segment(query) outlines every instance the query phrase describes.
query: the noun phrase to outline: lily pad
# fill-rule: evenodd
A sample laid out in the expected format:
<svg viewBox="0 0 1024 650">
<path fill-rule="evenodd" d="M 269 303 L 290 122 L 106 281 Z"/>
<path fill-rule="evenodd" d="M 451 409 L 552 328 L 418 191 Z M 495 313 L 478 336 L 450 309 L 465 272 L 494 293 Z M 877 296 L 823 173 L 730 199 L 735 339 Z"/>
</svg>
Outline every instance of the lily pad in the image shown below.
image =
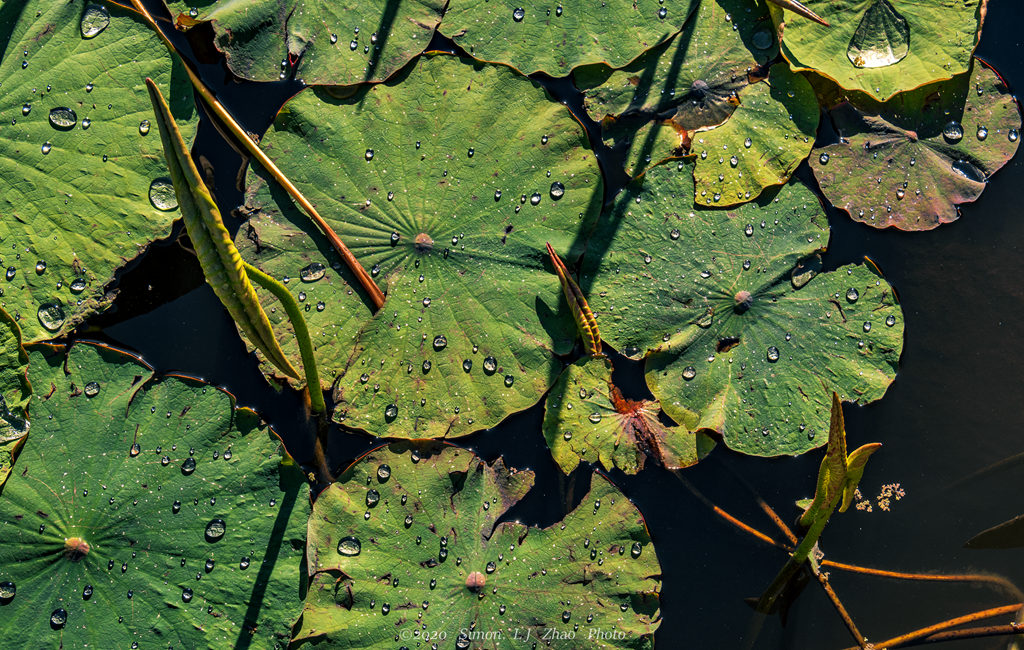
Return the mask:
<svg viewBox="0 0 1024 650">
<path fill-rule="evenodd" d="M 388 294 L 385 305 L 372 317 L 361 298 L 333 268 L 337 261 L 319 233 L 314 233 L 286 198 L 252 175 L 247 204 L 253 216 L 236 239 L 244 257 L 271 275 L 290 277 L 289 287 L 311 308 L 309 325 L 325 384 L 334 385 L 335 419 L 375 435 L 418 438 L 463 435 L 492 425 L 537 401 L 562 369 L 553 355 L 570 352 L 576 333 L 567 309 L 561 309 L 558 278 L 545 268 L 545 242 L 567 252 L 579 231 L 590 228 L 602 201 L 601 178 L 581 126 L 542 90 L 506 68 L 468 64 L 454 56 L 438 55 L 421 59 L 415 68 L 384 84 L 365 88 L 349 99 L 336 99 L 323 90 L 306 89 L 286 104 L 262 144 Z M 301 275 L 313 263 L 325 272 L 321 279 L 302 283 Z M 297 360 L 297 346 L 284 340 L 284 352 Z"/>
<path fill-rule="evenodd" d="M 139 254 L 150 241 L 167 235 L 177 214 L 174 203 L 163 202 L 159 191 L 167 173 L 158 134 L 149 132 L 153 116 L 143 80 L 151 76 L 174 101 L 171 110 L 190 138 L 197 122 L 190 86 L 184 72 L 157 36 L 141 20 L 114 5 L 34 0 L 3 5 L 3 20 L 13 27 L 0 61 L 0 118 L 5 122 L 0 137 L 0 236 L 5 243 L 1 305 L 19 322 L 27 343 L 65 334 L 89 314 L 105 307 L 112 297 L 104 292 L 116 269 Z"/>
<path fill-rule="evenodd" d="M 21 333 L 15 321 L 4 311 L 0 309 L 0 488 L 2 488 L 10 472 L 15 454 L 22 443 L 28 430 L 25 410 L 31 396 L 31 389 L 27 376 L 28 357 L 21 343 Z"/>
<path fill-rule="evenodd" d="M 795 70 L 811 70 L 831 78 L 843 88 L 862 91 L 881 101 L 887 100 L 900 92 L 952 77 L 968 70 L 984 14 L 984 2 L 980 0 L 959 0 L 955 2 L 937 2 L 930 0 L 807 0 L 803 3 L 831 25 L 825 26 L 773 8 L 776 19 L 782 22 L 782 53 Z"/>
<path fill-rule="evenodd" d="M 274 434 L 251 411 L 235 408 L 231 395 L 182 376 L 157 377 L 136 357 L 101 346 L 77 344 L 69 349 L 45 347 L 31 351 L 30 379 L 37 389 L 31 404 L 32 430 L 0 498 L 0 583 L 11 585 L 1 600 L 0 636 L 18 647 L 123 647 L 150 644 L 154 639 L 173 647 L 225 647 L 243 643 L 265 648 L 286 643 L 301 606 L 303 539 L 309 507 L 308 488 Z"/>
<path fill-rule="evenodd" d="M 862 403 L 880 398 L 894 377 L 902 343 L 902 317 L 890 287 L 867 266 L 852 266 L 814 276 L 813 255 L 827 244 L 828 225 L 816 196 L 797 182 L 766 191 L 755 201 L 730 209 L 692 207 L 691 163 L 656 166 L 619 196 L 611 216 L 591 237 L 609 252 L 585 258 L 581 276 L 607 342 L 635 356 L 648 349 L 646 379 L 665 413 L 690 430 L 720 433 L 730 448 L 755 455 L 797 454 L 825 443 L 828 419 L 830 390 L 835 389 L 844 400 Z"/>
<path fill-rule="evenodd" d="M 334 648 L 366 648 L 389 644 L 437 643 L 446 647 L 518 648 L 548 638 L 558 647 L 647 648 L 659 623 L 658 600 L 660 566 L 642 517 L 636 507 L 603 476 L 594 473 L 588 495 L 562 522 L 543 529 L 511 521 L 495 524 L 533 486 L 533 472 L 509 470 L 500 459 L 489 465 L 468 452 L 448 446 L 426 459 L 384 448 L 369 453 L 319 496 L 310 520 L 308 557 L 311 584 L 296 640 L 326 641 Z"/>
<path fill-rule="evenodd" d="M 687 133 L 714 127 L 726 121 L 740 104 L 738 93 L 752 82 L 751 73 L 774 58 L 778 50 L 768 11 L 763 2 L 754 9 L 744 0 L 703 0 L 679 33 L 669 43 L 650 50 L 622 69 L 617 71 L 605 64 L 582 67 L 573 73 L 574 82 L 584 93 L 584 103 L 588 113 L 602 124 L 602 137 L 619 147 L 630 147 L 630 173 L 636 175 L 652 160 L 657 162 L 688 146 Z M 652 122 L 657 126 L 637 132 L 637 128 Z"/>
<path fill-rule="evenodd" d="M 616 467 L 631 475 L 643 469 L 647 457 L 672 470 L 692 465 L 709 453 L 715 444 L 706 436 L 689 432 L 684 427 L 668 425 L 659 418 L 660 404 L 656 401 L 626 399 L 612 382 L 612 365 L 607 359 L 588 357 L 571 365 L 565 370 L 548 395 L 543 430 L 552 454 L 562 471 L 568 474 L 582 461 L 598 462 L 610 471 Z"/>
<path fill-rule="evenodd" d="M 294 76 L 310 84 L 348 85 L 382 81 L 426 49 L 444 10 L 445 3 L 436 1 L 394 2 L 387 0 L 291 0 L 285 2 L 242 2 L 217 0 L 192 3 L 173 0 L 167 2 L 172 15 L 180 16 L 179 22 L 188 28 L 202 21 L 212 22 L 215 46 L 226 54 L 228 67 L 238 76 L 257 81 L 274 81 Z"/>
<path fill-rule="evenodd" d="M 556 77 L 566 76 L 574 67 L 603 62 L 614 68 L 625 65 L 645 51 L 666 41 L 679 30 L 699 0 L 682 0 L 671 5 L 634 2 L 630 0 L 612 0 L 596 6 L 583 0 L 564 0 L 553 5 L 524 5 L 516 1 L 452 0 L 438 29 L 471 55 L 482 60 L 510 65 L 525 74 L 540 72 Z"/>
<path fill-rule="evenodd" d="M 1011 159 L 1019 146 L 1021 117 L 1017 102 L 998 74 L 978 59 L 970 73 L 900 95 L 883 104 L 863 100 L 841 104 L 830 113 L 842 140 L 814 150 L 810 164 L 825 196 L 854 219 L 878 228 L 895 227 L 904 230 L 927 230 L 959 218 L 958 205 L 976 200 L 992 175 Z"/>
<path fill-rule="evenodd" d="M 772 67 L 768 81 L 751 85 L 740 94 L 741 102 L 729 120 L 722 125 L 695 135 L 691 150 L 695 156 L 694 178 L 696 187 L 696 201 L 707 204 L 734 205 L 758 197 L 765 188 L 785 183 L 810 152 L 815 139 L 820 113 L 813 89 L 802 75 L 792 73 L 783 63 Z"/>
</svg>

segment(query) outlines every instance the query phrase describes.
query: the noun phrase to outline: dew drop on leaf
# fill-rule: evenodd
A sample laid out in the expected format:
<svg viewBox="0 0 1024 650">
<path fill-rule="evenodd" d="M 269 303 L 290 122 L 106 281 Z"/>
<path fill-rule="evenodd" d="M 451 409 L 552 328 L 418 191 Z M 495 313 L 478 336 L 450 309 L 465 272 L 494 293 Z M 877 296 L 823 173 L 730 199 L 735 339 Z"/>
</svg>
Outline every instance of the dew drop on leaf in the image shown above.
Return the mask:
<svg viewBox="0 0 1024 650">
<path fill-rule="evenodd" d="M 152 205 L 158 209 L 164 211 L 169 211 L 174 210 L 178 207 L 178 203 L 173 184 L 170 178 L 164 177 L 160 177 L 153 180 L 150 185 L 149 192 L 149 198 Z"/>
<path fill-rule="evenodd" d="M 226 525 L 223 519 L 216 518 L 209 521 L 205 528 L 204 535 L 207 542 L 213 543 L 222 539 L 226 532 Z"/>
<path fill-rule="evenodd" d="M 88 4 L 83 13 L 80 24 L 81 33 L 83 38 L 89 39 L 93 38 L 99 34 L 109 25 L 110 19 L 110 15 L 105 7 L 95 4 Z"/>
<path fill-rule="evenodd" d="M 341 539 L 337 546 L 337 552 L 342 555 L 347 556 L 357 556 L 361 551 L 361 544 L 358 538 L 350 536 Z"/>
</svg>

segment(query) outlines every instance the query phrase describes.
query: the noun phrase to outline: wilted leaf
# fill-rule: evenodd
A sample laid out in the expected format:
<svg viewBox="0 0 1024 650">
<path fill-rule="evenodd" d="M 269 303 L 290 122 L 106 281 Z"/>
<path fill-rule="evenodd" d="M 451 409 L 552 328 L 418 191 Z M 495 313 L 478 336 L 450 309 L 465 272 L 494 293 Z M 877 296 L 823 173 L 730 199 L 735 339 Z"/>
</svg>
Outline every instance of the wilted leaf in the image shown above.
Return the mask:
<svg viewBox="0 0 1024 650">
<path fill-rule="evenodd" d="M 286 2 L 203 0 L 198 3 L 167 0 L 172 16 L 186 12 L 187 25 L 192 26 L 198 21 L 211 21 L 215 45 L 226 54 L 228 67 L 238 76 L 257 81 L 274 81 L 294 76 L 310 84 L 350 85 L 368 81 L 383 81 L 426 48 L 441 17 L 445 3 L 431 0 L 290 0 Z"/>
<path fill-rule="evenodd" d="M 0 499 L 0 634 L 12 647 L 146 647 L 154 642 L 175 647 L 228 647 L 243 643 L 265 648 L 287 643 L 291 625 L 300 611 L 304 528 L 308 511 L 308 489 L 276 438 L 251 411 L 234 408 L 232 396 L 192 379 L 173 376 L 157 378 L 138 359 L 108 348 L 78 343 L 65 354 L 63 347 L 31 351 L 30 378 L 36 389 L 31 406 L 32 430 Z"/>
<path fill-rule="evenodd" d="M 104 292 L 116 269 L 139 254 L 150 241 L 167 235 L 178 214 L 157 134 L 151 130 L 152 111 L 143 81 L 151 76 L 173 100 L 170 108 L 189 139 L 195 130 L 196 118 L 189 82 L 155 33 L 133 15 L 110 4 L 99 5 L 78 1 L 57 3 L 35 0 L 27 2 L 6 2 L 0 9 L 0 24 L 12 29 L 0 63 L 0 113 L 5 121 L 0 133 L 0 238 L 8 249 L 3 257 L 2 306 L 19 322 L 27 343 L 61 335 L 111 300 Z"/>
<path fill-rule="evenodd" d="M 679 30 L 699 0 L 685 0 L 669 5 L 616 0 L 595 5 L 583 0 L 565 0 L 554 5 L 521 4 L 517 1 L 451 0 L 438 29 L 473 56 L 482 60 L 507 64 L 526 74 L 543 72 L 555 77 L 565 76 L 576 66 L 605 62 L 612 67 L 624 66 L 645 51 L 662 43 Z"/>
<path fill-rule="evenodd" d="M 658 623 L 660 567 L 642 518 L 634 505 L 603 476 L 594 473 L 590 492 L 562 522 L 542 529 L 511 521 L 495 524 L 531 488 L 534 474 L 507 469 L 500 459 L 490 466 L 464 450 L 446 446 L 427 459 L 382 448 L 369 453 L 319 496 L 310 520 L 309 567 L 312 578 L 297 640 L 327 641 L 334 648 L 373 648 L 396 641 L 413 646 L 418 639 L 451 647 L 519 648 L 542 640 L 545 629 L 558 636 L 554 646 L 606 648 L 647 648 Z M 469 635 L 473 631 L 492 633 L 485 639 Z"/>
<path fill-rule="evenodd" d="M 338 259 L 284 197 L 253 176 L 247 203 L 255 212 L 236 240 L 243 256 L 273 276 L 291 278 L 289 286 L 308 307 L 308 324 L 326 385 L 335 382 L 336 419 L 376 435 L 417 438 L 461 435 L 496 424 L 508 414 L 535 404 L 561 370 L 552 353 L 568 353 L 576 336 L 567 307 L 560 310 L 561 292 L 556 275 L 545 268 L 547 241 L 564 255 L 580 230 L 589 228 L 602 200 L 600 175 L 582 129 L 563 106 L 549 100 L 543 91 L 505 68 L 469 65 L 455 57 L 440 55 L 421 59 L 415 68 L 386 84 L 366 88 L 342 101 L 314 88 L 303 91 L 286 105 L 262 144 L 387 292 L 386 305 L 371 317 L 361 299 L 333 268 Z M 286 354 L 298 355 L 294 342 L 282 341 Z M 361 327 L 353 346 L 350 336 Z"/>
<path fill-rule="evenodd" d="M 794 69 L 814 71 L 835 80 L 842 88 L 864 91 L 879 100 L 887 100 L 897 93 L 960 74 L 969 68 L 983 13 L 983 0 L 898 0 L 806 0 L 804 4 L 831 24 L 827 27 L 787 13 L 783 29 L 782 52 Z M 782 19 L 782 11 L 777 9 L 772 12 L 778 21 Z"/>
<path fill-rule="evenodd" d="M 667 415 L 692 431 L 707 429 L 721 433 L 731 448 L 756 455 L 796 454 L 825 443 L 830 404 L 822 384 L 836 389 L 844 400 L 863 403 L 879 398 L 893 379 L 902 343 L 902 318 L 890 287 L 866 266 L 851 266 L 813 277 L 813 265 L 797 266 L 799 261 L 824 247 L 828 238 L 827 221 L 815 196 L 795 182 L 765 192 L 758 200 L 732 209 L 692 207 L 691 165 L 682 162 L 653 168 L 618 198 L 611 215 L 590 239 L 609 251 L 602 256 L 585 257 L 581 277 L 607 342 L 632 355 L 653 349 L 647 361 L 647 382 Z"/>
<path fill-rule="evenodd" d="M 996 72 L 978 60 L 971 72 L 948 82 L 931 85 L 898 96 L 883 104 L 861 100 L 853 104 L 840 104 L 831 114 L 842 141 L 814 150 L 810 164 L 828 201 L 849 213 L 853 219 L 878 228 L 895 227 L 904 230 L 927 230 L 959 218 L 958 205 L 976 200 L 990 177 L 1014 155 L 1019 144 L 1021 117 L 1016 100 Z"/>
<path fill-rule="evenodd" d="M 612 383 L 612 364 L 604 358 L 585 358 L 567 367 L 548 394 L 543 430 L 554 459 L 564 473 L 568 473 L 575 469 L 581 460 L 600 464 L 609 470 L 616 468 L 633 475 L 644 467 L 646 459 L 650 458 L 668 468 L 675 469 L 692 465 L 709 452 L 715 443 L 705 436 L 692 433 L 680 426 L 668 426 L 659 420 L 660 404 L 656 401 L 626 399 Z"/>
</svg>

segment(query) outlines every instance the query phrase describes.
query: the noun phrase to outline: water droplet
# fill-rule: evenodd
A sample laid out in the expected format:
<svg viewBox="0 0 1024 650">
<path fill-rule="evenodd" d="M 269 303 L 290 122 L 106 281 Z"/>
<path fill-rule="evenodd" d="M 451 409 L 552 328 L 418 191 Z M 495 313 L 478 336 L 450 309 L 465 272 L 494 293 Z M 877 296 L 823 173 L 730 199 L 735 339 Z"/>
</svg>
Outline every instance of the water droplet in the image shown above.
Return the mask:
<svg viewBox="0 0 1024 650">
<path fill-rule="evenodd" d="M 514 377 L 511 375 L 506 375 L 504 379 L 504 384 L 506 387 L 510 387 L 513 385 L 514 381 Z"/>
<path fill-rule="evenodd" d="M 663 7 L 661 7 L 658 11 L 658 18 L 664 20 L 667 16 L 667 8 Z"/>
<path fill-rule="evenodd" d="M 954 120 L 949 122 L 943 127 L 942 134 L 945 140 L 950 144 L 954 144 L 960 141 L 963 136 L 963 129 L 960 123 Z"/>
<path fill-rule="evenodd" d="M 770 346 L 767 350 L 767 358 L 768 362 L 773 363 L 778 362 L 780 355 L 778 348 L 774 346 Z"/>
<path fill-rule="evenodd" d="M 744 142 L 744 147 L 749 149 L 752 145 L 752 141 L 750 137 L 746 138 Z"/>
<path fill-rule="evenodd" d="M 979 125 L 977 128 L 976 136 L 979 141 L 983 141 L 987 138 L 988 134 L 988 129 L 984 126 Z"/>
<path fill-rule="evenodd" d="M 349 557 L 359 555 L 361 551 L 361 543 L 357 538 L 350 536 L 341 539 L 338 544 L 337 551 L 340 555 L 349 556 Z"/>
<path fill-rule="evenodd" d="M 88 4 L 83 13 L 80 24 L 80 28 L 82 36 L 87 39 L 93 38 L 103 31 L 109 25 L 110 19 L 110 15 L 105 7 L 95 4 Z"/>
<path fill-rule="evenodd" d="M 55 628 L 62 628 L 65 626 L 67 619 L 67 612 L 62 608 L 57 608 L 51 613 L 50 620 L 51 626 Z"/>
<path fill-rule="evenodd" d="M 330 43 L 332 44 L 336 44 L 338 40 L 338 37 L 336 33 L 332 33 L 330 36 Z"/>
<path fill-rule="evenodd" d="M 374 155 L 374 150 L 372 149 L 367 149 L 365 152 L 365 158 L 367 161 L 371 161 L 373 159 Z"/>
<path fill-rule="evenodd" d="M 216 518 L 209 521 L 209 522 L 206 526 L 204 534 L 206 541 L 211 543 L 216 542 L 223 538 L 226 532 L 226 525 L 223 519 Z"/>
<path fill-rule="evenodd" d="M 301 281 L 310 283 L 322 279 L 326 273 L 326 267 L 322 264 L 318 262 L 314 262 L 299 270 L 299 276 Z"/>
<path fill-rule="evenodd" d="M 82 597 L 84 601 L 90 599 L 93 593 L 93 589 L 92 585 L 88 584 L 83 588 Z"/>
<path fill-rule="evenodd" d="M 389 465 L 385 464 L 381 464 L 377 469 L 376 473 L 378 478 L 382 482 L 387 481 L 391 475 L 391 469 Z"/>
<path fill-rule="evenodd" d="M 214 569 L 215 565 L 215 561 L 212 557 L 206 560 L 204 567 L 206 572 L 209 573 Z"/>
<path fill-rule="evenodd" d="M 93 381 L 89 381 L 91 382 L 86 383 L 83 389 L 84 394 L 89 398 L 94 397 L 100 392 L 100 383 Z"/>
<path fill-rule="evenodd" d="M 447 345 L 447 338 L 443 335 L 438 335 L 434 337 L 432 345 L 435 351 L 440 351 L 444 349 Z"/>
<path fill-rule="evenodd" d="M 195 471 L 196 467 L 196 462 L 194 458 L 190 456 L 184 460 L 181 466 L 181 471 L 183 475 L 191 475 Z"/>
<path fill-rule="evenodd" d="M 819 162 L 823 165 L 828 163 L 830 158 L 829 154 L 826 152 L 822 152 L 819 157 Z"/>
<path fill-rule="evenodd" d="M 1016 142 L 1019 138 L 1019 131 L 1015 128 L 1009 130 L 1007 137 L 1010 142 Z"/>
<path fill-rule="evenodd" d="M 142 120 L 139 125 L 138 129 L 140 134 L 144 136 L 148 134 L 150 130 L 150 120 Z"/>
<path fill-rule="evenodd" d="M 499 201 L 502 195 L 502 194 L 501 190 L 495 190 L 494 195 L 494 199 L 495 201 Z"/>
<path fill-rule="evenodd" d="M 533 193 L 530 198 L 530 201 L 531 205 L 535 206 L 539 204 L 542 198 L 540 194 L 538 193 Z"/>
<path fill-rule="evenodd" d="M 358 47 L 358 43 L 356 40 L 352 40 L 351 42 L 350 40 L 350 50 L 355 51 Z"/>
<path fill-rule="evenodd" d="M 753 235 L 754 231 L 754 229 L 753 224 L 747 224 L 744 229 L 744 231 L 745 235 L 749 237 Z"/>
<path fill-rule="evenodd" d="M 486 565 L 485 570 L 487 574 L 493 574 L 496 569 L 496 563 L 492 561 L 489 561 Z"/>
<path fill-rule="evenodd" d="M 138 456 L 141 452 L 141 446 L 136 442 L 130 446 L 129 453 L 130 457 L 134 457 Z"/>
<path fill-rule="evenodd" d="M 730 165 L 735 168 L 738 164 L 739 161 L 737 156 L 733 155 L 730 159 Z"/>
<path fill-rule="evenodd" d="M 365 496 L 366 505 L 369 507 L 375 507 L 380 499 L 380 494 L 377 490 L 373 489 L 369 489 Z"/>
<path fill-rule="evenodd" d="M 363 373 L 359 378 L 361 383 L 366 384 L 369 379 L 369 375 L 365 373 Z"/>
<path fill-rule="evenodd" d="M 885 322 L 886 326 L 891 327 L 895 325 L 896 321 L 896 317 L 893 315 L 889 315 L 885 320 Z"/>
<path fill-rule="evenodd" d="M 177 209 L 178 203 L 172 180 L 167 177 L 158 177 L 151 182 L 149 190 L 149 199 L 152 205 L 158 209 L 164 211 L 169 211 Z"/>
<path fill-rule="evenodd" d="M 384 414 L 385 418 L 388 422 L 392 421 L 396 418 L 398 413 L 398 409 L 396 404 L 389 404 L 385 409 Z"/>
<path fill-rule="evenodd" d="M 846 293 L 846 298 L 848 302 L 853 303 L 857 301 L 859 297 L 859 293 L 857 289 L 850 287 Z"/>
<path fill-rule="evenodd" d="M 398 242 L 400 238 L 400 234 L 396 232 L 392 232 L 391 236 L 390 237 L 390 242 L 392 246 L 396 245 Z"/>
<path fill-rule="evenodd" d="M 682 377 L 687 381 L 694 379 L 696 375 L 696 370 L 694 366 L 691 365 L 684 368 L 682 372 Z"/>
<path fill-rule="evenodd" d="M 469 148 L 467 151 L 467 155 L 470 159 L 471 158 L 473 157 L 475 152 L 474 148 Z"/>
<path fill-rule="evenodd" d="M 468 359 L 465 359 L 462 364 L 462 369 L 463 367 L 464 372 L 470 372 L 472 368 L 472 361 Z"/>
<path fill-rule="evenodd" d="M 66 107 L 55 107 L 49 111 L 49 121 L 52 127 L 59 130 L 69 130 L 73 128 L 77 125 L 77 115 L 74 110 Z"/>
<path fill-rule="evenodd" d="M 180 501 L 181 500 L 175 500 L 172 505 L 172 513 L 175 514 L 179 513 L 182 505 Z"/>
<path fill-rule="evenodd" d="M 170 458 L 166 455 L 162 457 L 161 462 L 162 466 L 166 466 L 170 464 Z"/>
<path fill-rule="evenodd" d="M 872 325 L 870 321 L 865 321 L 862 326 L 865 333 L 870 332 Z"/>
<path fill-rule="evenodd" d="M 43 155 L 47 155 L 52 149 L 52 144 L 48 141 L 41 146 L 41 151 Z"/>
<path fill-rule="evenodd" d="M 59 302 L 50 302 L 40 305 L 37 311 L 37 317 L 39 321 L 48 331 L 53 332 L 59 331 L 64 324 L 66 316 L 62 306 Z M 13 276 L 9 269 L 8 273 L 9 279 Z"/>
<path fill-rule="evenodd" d="M 0 582 L 0 603 L 7 604 L 16 597 L 16 584 L 11 581 Z"/>
<path fill-rule="evenodd" d="M 680 231 L 677 229 L 672 229 L 670 232 L 670 238 L 673 240 L 678 240 L 680 236 Z"/>
<path fill-rule="evenodd" d="M 567 623 L 570 621 L 571 617 L 571 612 L 567 610 L 566 610 L 562 612 L 561 618 L 563 622 L 563 623 Z"/>
<path fill-rule="evenodd" d="M 565 192 L 565 186 L 560 182 L 556 181 L 551 184 L 550 189 L 550 195 L 552 199 L 557 201 L 563 197 Z"/>
<path fill-rule="evenodd" d="M 630 551 L 631 557 L 635 559 L 641 556 L 642 550 L 642 544 L 639 542 L 634 542 L 631 547 Z"/>
<path fill-rule="evenodd" d="M 192 600 L 193 596 L 193 590 L 187 587 L 182 589 L 181 599 L 183 603 L 188 603 Z"/>
<path fill-rule="evenodd" d="M 525 14 L 524 8 L 516 8 L 513 12 L 513 20 L 516 22 L 522 22 L 524 18 Z"/>
<path fill-rule="evenodd" d="M 563 7 L 559 3 L 556 8 L 555 13 L 556 11 L 556 16 L 561 16 L 563 12 Z"/>
<path fill-rule="evenodd" d="M 496 359 L 492 356 L 487 356 L 483 361 L 483 369 L 486 374 L 491 375 L 495 372 L 497 367 L 496 363 Z"/>
</svg>

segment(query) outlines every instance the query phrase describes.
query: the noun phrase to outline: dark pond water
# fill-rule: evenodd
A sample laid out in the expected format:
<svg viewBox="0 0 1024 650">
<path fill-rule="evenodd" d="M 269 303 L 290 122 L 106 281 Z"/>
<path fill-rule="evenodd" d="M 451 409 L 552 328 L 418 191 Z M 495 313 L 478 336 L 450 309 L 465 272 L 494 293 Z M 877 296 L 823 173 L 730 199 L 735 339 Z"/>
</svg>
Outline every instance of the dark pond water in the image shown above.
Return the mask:
<svg viewBox="0 0 1024 650">
<path fill-rule="evenodd" d="M 883 400 L 868 407 L 846 409 L 850 445 L 881 440 L 885 447 L 873 457 L 861 485 L 866 497 L 875 497 L 884 484 L 899 483 L 906 495 L 888 510 L 855 511 L 835 517 L 821 543 L 829 559 L 887 569 L 931 573 L 992 572 L 1024 586 L 1024 550 L 968 550 L 962 544 L 976 532 L 1024 512 L 1024 438 L 1019 416 L 1024 375 L 1024 275 L 1022 271 L 1024 157 L 1019 156 L 997 175 L 979 201 L 964 208 L 961 220 L 926 234 L 877 231 L 832 213 L 832 240 L 824 262 L 832 268 L 870 255 L 901 294 L 907 335 L 899 376 Z M 269 387 L 243 346 L 231 321 L 203 280 L 196 260 L 178 244 L 155 247 L 122 276 L 115 310 L 93 320 L 81 336 L 105 340 L 137 351 L 159 371 L 182 371 L 224 387 L 269 420 L 301 462 L 311 458 L 312 429 L 302 418 L 299 396 Z M 742 599 L 759 594 L 785 560 L 784 554 L 725 523 L 689 491 L 675 474 L 651 467 L 636 478 L 613 473 L 612 478 L 645 514 L 664 570 L 662 624 L 656 638 L 659 647 L 742 648 L 754 617 Z M 832 583 L 864 634 L 876 641 L 967 612 L 1012 602 L 1007 594 L 963 584 L 909 583 L 832 571 Z M 682 475 L 716 504 L 765 532 L 780 537 L 759 510 L 752 494 L 760 494 L 789 523 L 796 515 L 794 500 L 810 495 L 821 454 L 775 459 L 746 458 L 722 448 Z M 563 478 L 549 456 L 540 429 L 541 411 L 535 407 L 491 429 L 457 441 L 489 459 L 504 455 L 507 464 L 537 471 L 537 487 L 509 516 L 542 526 L 556 521 L 585 493 L 589 478 L 585 471 Z M 811 584 L 792 606 L 785 628 L 774 618 L 765 621 L 755 642 L 758 648 L 843 648 L 853 642 L 818 586 Z M 248 129 L 262 134 L 280 105 L 301 87 L 297 83 L 261 84 L 235 82 L 215 54 L 196 51 L 204 78 Z M 1023 4 L 1012 0 L 992 0 L 979 54 L 996 67 L 1013 89 L 1024 88 Z M 235 176 L 241 160 L 204 121 L 194 155 L 208 159 L 216 170 L 215 194 L 225 212 L 241 202 Z M 335 430 L 330 437 L 329 460 L 337 469 L 376 444 L 370 438 Z M 947 645 L 959 648 L 1004 648 L 1006 639 L 979 639 Z M 577 109 L 580 102 L 566 83 L 549 82 L 552 93 Z M 638 368 L 626 369 L 639 389 L 643 380 Z"/>
</svg>

